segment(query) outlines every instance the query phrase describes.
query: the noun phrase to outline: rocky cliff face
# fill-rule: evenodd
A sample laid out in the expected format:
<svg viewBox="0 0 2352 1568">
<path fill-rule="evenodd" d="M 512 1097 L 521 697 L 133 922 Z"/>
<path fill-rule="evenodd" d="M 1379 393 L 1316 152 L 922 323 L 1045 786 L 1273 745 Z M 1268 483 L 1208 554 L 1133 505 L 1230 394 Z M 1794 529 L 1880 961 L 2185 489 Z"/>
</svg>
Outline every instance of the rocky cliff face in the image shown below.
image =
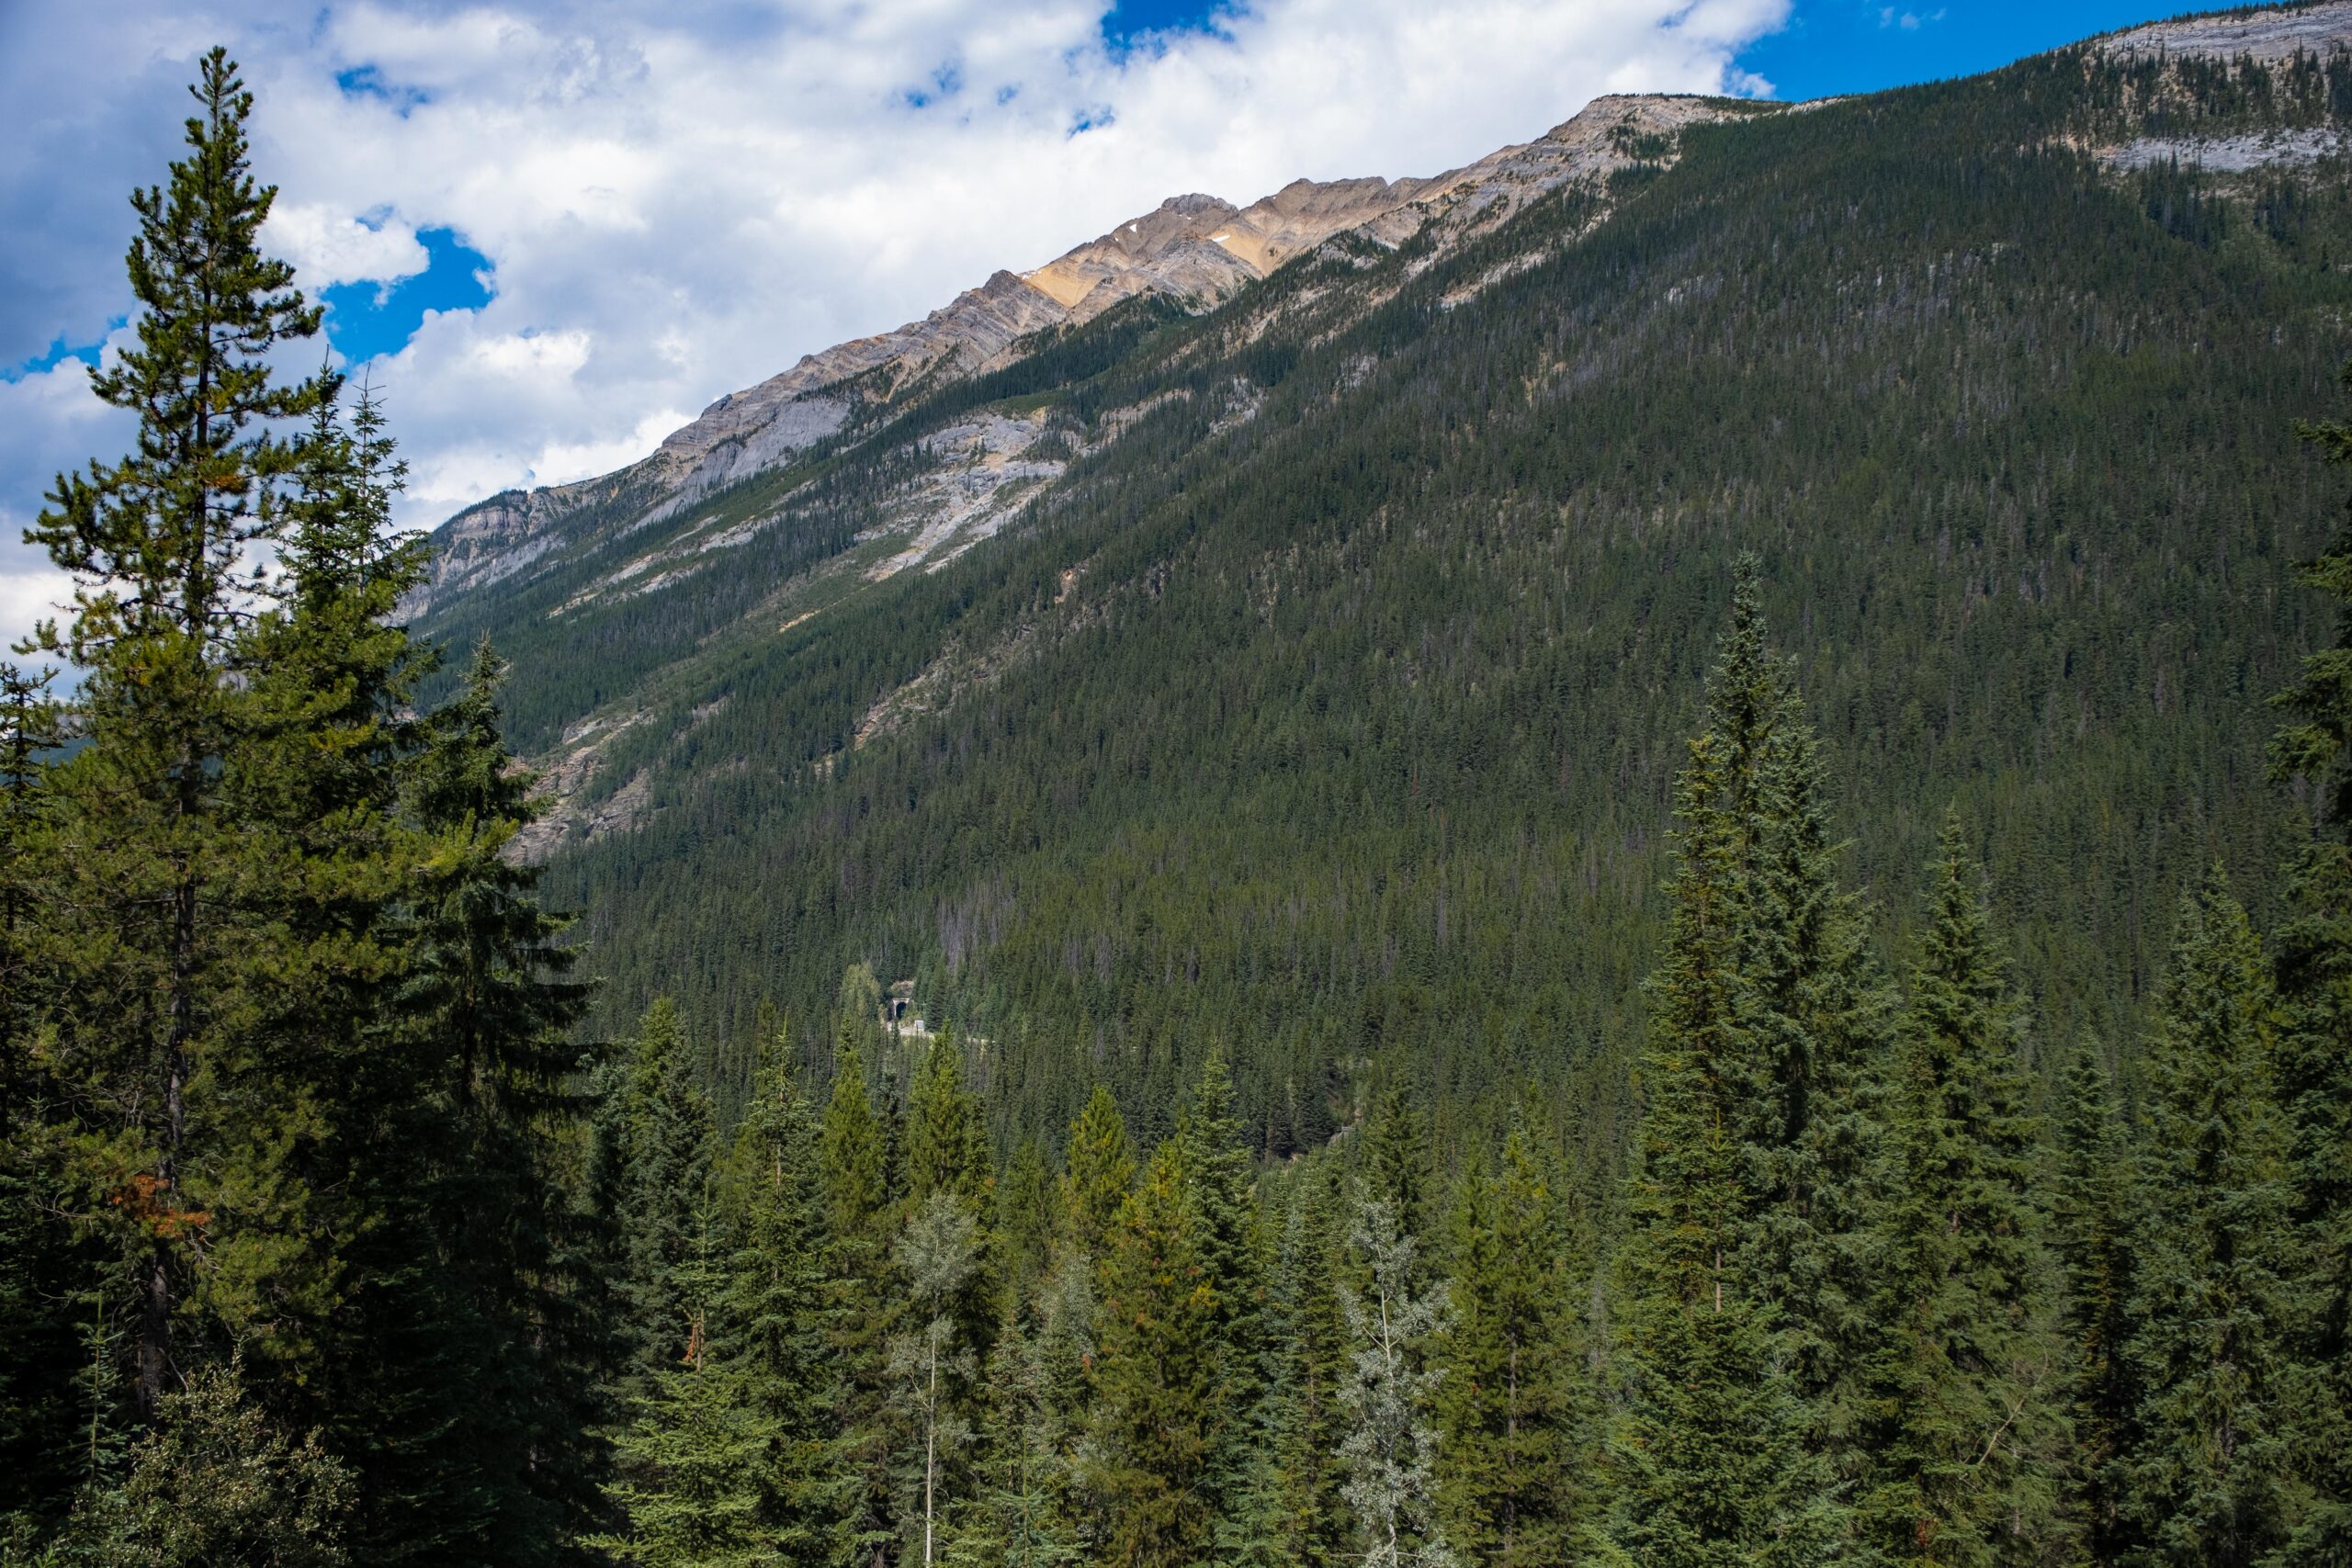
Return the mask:
<svg viewBox="0 0 2352 1568">
<path fill-rule="evenodd" d="M 2295 9 L 2276 9 L 2191 17 L 2141 26 L 2093 40 L 2093 48 L 2112 54 L 2200 55 L 2233 60 L 2243 57 L 2271 65 L 2302 52 L 2323 57 L 2352 35 L 2352 0 L 2325 0 Z"/>
<path fill-rule="evenodd" d="M 435 533 L 432 579 L 408 607 L 420 615 L 466 592 L 529 571 L 566 536 L 565 522 L 594 511 L 599 531 L 643 526 L 781 464 L 842 427 L 859 408 L 888 404 L 907 391 L 982 373 L 1019 357 L 1023 342 L 1048 328 L 1090 321 L 1119 302 L 1147 293 L 1166 296 L 1193 310 L 1211 309 L 1295 257 L 1349 231 L 1393 247 L 1433 226 L 1437 254 L 1501 221 L 1547 192 L 1664 152 L 1682 128 L 1736 110 L 1725 101 L 1687 97 L 1604 96 L 1538 141 L 1500 150 L 1465 167 L 1425 178 L 1297 181 L 1244 208 L 1203 193 L 1180 196 L 1025 275 L 1001 271 L 918 321 L 809 355 L 776 377 L 719 399 L 639 463 L 594 481 L 499 495 L 457 515 Z"/>
</svg>

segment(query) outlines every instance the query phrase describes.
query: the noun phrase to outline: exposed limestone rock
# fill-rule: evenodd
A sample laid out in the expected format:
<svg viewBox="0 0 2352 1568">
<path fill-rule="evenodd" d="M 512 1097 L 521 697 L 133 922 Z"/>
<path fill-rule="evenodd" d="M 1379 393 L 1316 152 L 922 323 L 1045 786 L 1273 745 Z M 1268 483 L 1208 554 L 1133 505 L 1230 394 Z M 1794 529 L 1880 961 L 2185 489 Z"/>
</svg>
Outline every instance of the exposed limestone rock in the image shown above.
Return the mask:
<svg viewBox="0 0 2352 1568">
<path fill-rule="evenodd" d="M 2307 7 L 2203 17 L 2148 24 L 2094 40 L 2093 47 L 2105 53 L 2125 55 L 2154 53 L 2215 56 L 2225 59 L 2247 58 L 2271 64 L 2304 51 L 2323 56 L 2352 44 L 2352 0 L 2325 0 Z"/>
<path fill-rule="evenodd" d="M 2240 173 L 2277 164 L 2308 163 L 2344 152 L 2351 142 L 2343 131 L 2326 127 L 2209 138 L 2190 137 L 2144 138 L 2101 153 L 2105 161 L 2120 169 L 2135 170 L 2168 161 L 2221 173 Z"/>
</svg>

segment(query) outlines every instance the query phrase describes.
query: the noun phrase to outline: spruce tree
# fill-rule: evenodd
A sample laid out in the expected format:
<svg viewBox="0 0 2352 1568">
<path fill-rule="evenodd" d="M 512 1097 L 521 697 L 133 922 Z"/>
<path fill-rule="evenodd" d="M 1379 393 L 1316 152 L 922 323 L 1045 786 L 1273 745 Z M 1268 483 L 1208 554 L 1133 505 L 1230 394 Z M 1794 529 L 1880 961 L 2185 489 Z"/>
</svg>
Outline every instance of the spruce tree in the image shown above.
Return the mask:
<svg viewBox="0 0 2352 1568">
<path fill-rule="evenodd" d="M 1060 1204 L 1042 1150 L 1035 1138 L 1023 1138 L 997 1188 L 990 1228 L 995 1249 L 995 1267 L 1008 1303 L 1026 1302 L 1047 1265 L 1060 1214 Z"/>
<path fill-rule="evenodd" d="M 406 1518 L 384 1529 L 458 1561 L 523 1564 L 556 1561 L 601 1506 L 603 1384 L 615 1359 L 608 1216 L 585 1211 L 565 1179 L 592 1111 L 570 1032 L 586 1004 L 587 986 L 569 977 L 577 956 L 564 940 L 569 922 L 539 902 L 537 871 L 514 855 L 514 840 L 540 811 L 536 775 L 520 768 L 503 739 L 497 694 L 504 669 L 485 641 L 449 699 L 424 717 L 418 752 L 404 765 L 402 811 L 427 845 L 407 902 L 401 986 L 395 1003 L 417 1067 L 429 1082 L 430 1133 L 384 1153 L 417 1224 L 380 1237 L 384 1248 L 408 1247 L 407 1262 L 382 1271 L 409 1284 L 406 1299 L 386 1299 L 388 1351 L 410 1381 L 390 1390 L 401 1406 L 422 1416 L 413 1456 L 425 1470 L 402 1484 Z M 497 1391 L 451 1408 L 449 1387 Z"/>
<path fill-rule="evenodd" d="M 690 1220 L 695 1239 L 690 1255 L 674 1265 L 667 1283 L 686 1323 L 681 1355 L 636 1382 L 622 1427 L 614 1435 L 616 1475 L 609 1492 L 626 1529 L 587 1542 L 618 1560 L 660 1568 L 730 1568 L 775 1561 L 774 1542 L 763 1516 L 769 1488 L 765 1473 L 782 1435 L 759 1404 L 743 1363 L 720 1359 L 710 1332 L 725 1285 L 717 1258 L 718 1218 L 707 1190 Z"/>
<path fill-rule="evenodd" d="M 2276 1024 L 2275 1000 L 2257 940 L 2218 867 L 2184 898 L 2173 957 L 2159 996 L 2159 1023 L 2147 1049 L 2153 1086 L 2139 1185 L 2132 1332 L 2123 1350 L 2144 1393 L 2133 1449 L 2124 1459 L 2125 1510 L 2145 1537 L 2154 1561 L 2228 1568 L 2254 1563 L 2284 1541 L 2293 1502 L 2281 1396 L 2288 1386 L 2286 1331 L 2292 1251 L 2284 1128 L 2273 1100 L 2269 1061 Z"/>
<path fill-rule="evenodd" d="M 1347 1330 L 1338 1294 L 1347 1237 L 1347 1219 L 1341 1189 L 1332 1161 L 1311 1161 L 1293 1180 L 1283 1206 L 1270 1314 L 1271 1368 L 1263 1398 L 1265 1442 L 1273 1470 L 1272 1544 L 1277 1561 L 1318 1568 L 1341 1561 L 1353 1548 L 1350 1517 L 1340 1494 L 1339 1454 L 1344 1418 L 1336 1395 L 1347 1356 Z"/>
<path fill-rule="evenodd" d="M 935 1192 L 949 1192 L 970 1205 L 979 1202 L 991 1181 L 992 1170 L 978 1100 L 963 1087 L 961 1049 L 951 1032 L 936 1037 L 914 1077 L 909 1097 L 906 1157 L 908 1196 L 918 1205 Z"/>
<path fill-rule="evenodd" d="M 221 50 L 203 60 L 183 158 L 172 164 L 169 185 L 133 195 L 140 228 L 127 256 L 139 341 L 90 381 L 100 400 L 138 415 L 140 434 L 130 457 L 61 479 L 28 536 L 75 581 L 70 624 L 44 623 L 34 642 L 85 671 L 74 709 L 80 750 L 59 770 L 61 905 L 81 929 L 62 932 L 54 1058 L 84 1120 L 75 1133 L 77 1205 L 114 1237 L 124 1293 L 136 1302 L 130 1368 L 138 1406 L 152 1419 L 169 1392 L 190 1297 L 220 1269 L 268 1269 L 309 1190 L 296 1161 L 224 1189 L 223 1145 L 266 1143 L 249 1117 L 281 1119 L 279 1148 L 299 1150 L 305 1138 L 296 1105 L 212 1099 L 213 1067 L 237 1042 L 233 1022 L 266 978 L 271 953 L 250 926 L 241 836 L 229 818 L 220 763 L 249 699 L 234 658 L 256 569 L 248 554 L 277 533 L 271 497 L 299 465 L 301 446 L 280 430 L 309 416 L 326 394 L 317 381 L 279 384 L 271 368 L 282 344 L 315 334 L 321 316 L 292 286 L 293 270 L 258 249 L 275 192 L 252 178 L 245 129 L 253 100 Z M 311 1256 L 292 1289 L 315 1293 L 331 1261 Z"/>
<path fill-rule="evenodd" d="M 711 1114 L 673 1004 L 660 998 L 648 1009 L 631 1049 L 627 1092 L 626 1175 L 616 1221 L 625 1251 L 622 1292 L 631 1348 L 623 1392 L 642 1394 L 653 1378 L 684 1362 L 704 1329 L 702 1303 L 693 1298 L 687 1284 L 712 1199 L 715 1140 Z"/>
<path fill-rule="evenodd" d="M 1363 1183 L 1372 1197 L 1387 1203 L 1400 1233 L 1419 1240 L 1432 1235 L 1435 1219 L 1435 1175 L 1424 1121 L 1401 1088 L 1392 1086 L 1380 1093 L 1365 1123 L 1362 1153 Z"/>
<path fill-rule="evenodd" d="M 1666 953 L 1650 984 L 1651 1017 L 1640 1082 L 1643 1108 L 1626 1202 L 1629 1228 L 1620 1252 L 1610 1511 L 1592 1539 L 1604 1560 L 1672 1568 L 1683 1565 L 1808 1562 L 1836 1531 L 1824 1474 L 1803 1446 L 1810 1414 L 1777 1343 L 1788 1247 L 1757 1245 L 1758 1209 L 1783 1191 L 1782 1175 L 1753 1147 L 1758 1049 L 1753 1038 L 1757 903 L 1753 860 L 1761 791 L 1754 780 L 1762 724 L 1779 706 L 1764 682 L 1752 571 L 1743 571 L 1732 632 L 1710 688 L 1712 722 L 1691 743 L 1677 784 L 1678 844 Z"/>
<path fill-rule="evenodd" d="M 2352 1562 L 2352 526 L 2340 525 L 2327 549 L 2301 572 L 2301 581 L 2335 602 L 2337 632 L 2332 646 L 2303 657 L 2299 682 L 2276 700 L 2293 716 L 2273 744 L 2274 774 L 2310 784 L 2315 821 L 2288 865 L 2289 912 L 2273 944 L 2283 1017 L 2278 1056 L 2278 1091 L 2290 1125 L 2290 1157 L 2300 1270 L 2292 1388 L 2285 1399 L 2292 1428 L 2289 1448 L 2313 1494 L 2283 1556 L 2296 1564 Z M 2352 464 L 2352 424 L 2323 420 L 2300 429 L 2331 463 Z M 2346 366 L 2342 384 L 2352 392 L 2352 365 Z"/>
<path fill-rule="evenodd" d="M 1193 1190 L 1200 1219 L 1195 1252 L 1210 1298 L 1216 1368 L 1209 1490 L 1219 1498 L 1238 1495 L 1252 1461 L 1250 1417 L 1259 1393 L 1260 1354 L 1263 1331 L 1261 1245 L 1254 1185 L 1227 1059 L 1222 1046 L 1211 1046 L 1176 1138 L 1183 1146 L 1183 1176 Z"/>
<path fill-rule="evenodd" d="M 979 1271 L 983 1239 L 965 1201 L 947 1190 L 933 1190 L 920 1204 L 896 1245 L 896 1274 L 905 1281 L 904 1322 L 888 1342 L 886 1363 L 899 1446 L 898 1465 L 910 1558 L 930 1568 L 940 1557 L 940 1540 L 972 1429 L 965 1408 L 978 1364 L 974 1347 L 958 1322 L 970 1284 Z"/>
<path fill-rule="evenodd" d="M 1118 1222 L 1119 1214 L 1133 1187 L 1136 1170 L 1125 1123 L 1108 1089 L 1098 1082 L 1070 1129 L 1062 1186 L 1068 1238 L 1090 1256 L 1099 1256 Z"/>
<path fill-rule="evenodd" d="M 761 1517 L 762 1467 L 775 1435 L 746 1397 L 737 1377 L 699 1354 L 684 1366 L 665 1369 L 632 1407 L 632 1420 L 614 1437 L 620 1472 L 611 1495 L 628 1525 L 625 1533 L 594 1538 L 591 1543 L 618 1562 L 661 1568 L 741 1568 L 777 1561 Z"/>
<path fill-rule="evenodd" d="M 1190 1568 L 1203 1554 L 1214 1520 L 1208 1470 L 1223 1431 L 1226 1371 L 1216 1282 L 1203 1241 L 1207 1228 L 1197 1188 L 1187 1167 L 1187 1141 L 1180 1136 L 1159 1145 L 1125 1205 L 1099 1272 L 1094 1359 L 1091 1375 L 1091 1434 L 1085 1482 L 1104 1510 L 1104 1559 L 1124 1568 Z"/>
<path fill-rule="evenodd" d="M 2056 1457 L 2064 1445 L 2054 1346 L 2041 1288 L 2046 1271 L 2029 1184 L 2036 1150 L 2021 1047 L 2021 1020 L 1956 815 L 1946 815 L 1889 1102 L 1893 1126 L 1878 1230 L 1878 1288 L 1871 1303 L 1878 1350 L 1868 1369 L 1867 1478 L 1856 1504 L 1856 1529 L 1887 1561 L 1981 1565 L 2012 1560 L 2054 1534 Z"/>
<path fill-rule="evenodd" d="M 1871 955 L 1868 916 L 1859 897 L 1839 886 L 1840 845 L 1829 834 L 1826 764 L 1792 677 L 1782 675 L 1775 709 L 1762 739 L 1753 808 L 1740 804 L 1748 787 L 1735 778 L 1723 801 L 1738 844 L 1744 1055 L 1740 1061 L 1739 1132 L 1759 1191 L 1747 1241 L 1758 1287 L 1776 1309 L 1807 1414 L 1809 1445 L 1847 1479 L 1857 1471 L 1859 1384 L 1870 1348 L 1869 1207 L 1883 1112 L 1881 1101 L 1891 1001 Z M 1762 632 L 1753 619 L 1747 634 L 1735 626 L 1734 644 Z M 1728 715 L 1719 722 L 1727 739 L 1738 731 Z"/>
<path fill-rule="evenodd" d="M 2086 1044 L 2072 1058 L 2061 1082 L 2055 1121 L 2057 1153 L 2049 1196 L 2049 1238 L 2063 1287 L 2060 1390 L 2069 1438 L 2064 1502 L 2067 1532 L 2090 1562 L 2124 1562 L 2139 1539 L 2121 1512 L 2126 1487 L 2120 1466 L 2133 1446 L 2140 1395 L 2122 1348 L 2132 1327 L 2128 1307 L 2134 1291 L 2128 1234 L 2132 1160 L 2120 1116 L 2096 1047 Z"/>
<path fill-rule="evenodd" d="M 880 1129 L 875 1113 L 863 1055 L 853 1044 L 835 1059 L 831 1087 L 821 1127 L 821 1150 L 831 1224 L 836 1238 L 845 1244 L 873 1235 L 887 1201 L 888 1184 Z"/>
<path fill-rule="evenodd" d="M 1090 1562 L 1099 1557 L 1104 1533 L 1102 1511 L 1085 1489 L 1081 1446 L 1088 1440 L 1092 1369 L 1096 1359 L 1095 1263 L 1074 1250 L 1057 1257 L 1039 1285 L 1030 1333 L 1036 1374 L 1042 1381 L 1036 1393 L 1038 1433 L 1055 1439 L 1048 1480 L 1069 1505 L 1066 1517 L 1076 1549 Z"/>
<path fill-rule="evenodd" d="M 1080 1561 L 1077 1529 L 1069 1512 L 1069 1432 L 1053 1398 L 1054 1377 L 1047 1348 L 1016 1313 L 1000 1326 L 984 1381 L 985 1395 L 976 1444 L 978 1495 L 944 1556 L 960 1568 L 1051 1568 Z"/>
<path fill-rule="evenodd" d="M 1597 1416 L 1586 1385 L 1586 1356 L 1577 1294 L 1589 1268 L 1585 1247 L 1573 1233 L 1546 1168 L 1523 1129 L 1515 1125 L 1506 1138 L 1499 1172 L 1490 1173 L 1476 1153 L 1459 1176 L 1448 1229 L 1452 1314 L 1442 1342 L 1442 1379 L 1436 1394 L 1443 1438 L 1437 1453 L 1440 1506 L 1449 1541 L 1469 1561 L 1517 1566 L 1558 1562 L 1571 1552 L 1586 1510 L 1591 1425 Z"/>
<path fill-rule="evenodd" d="M 844 1510 L 834 1466 L 842 1384 L 832 1359 L 834 1315 L 840 1307 L 831 1292 L 817 1118 L 791 1071 L 789 1053 L 780 1033 L 773 1037 L 755 1071 L 754 1089 L 727 1164 L 724 1186 L 729 1248 L 711 1326 L 712 1352 L 750 1408 L 769 1446 L 758 1464 L 760 1540 L 791 1560 L 814 1560 L 831 1546 L 832 1521 Z"/>
<path fill-rule="evenodd" d="M 836 1555 L 846 1563 L 879 1561 L 895 1540 L 889 1436 L 885 1424 L 885 1337 L 896 1286 L 889 1270 L 890 1208 L 888 1157 L 856 1037 L 865 1026 L 846 1008 L 836 1016 L 837 1036 L 850 1042 L 841 1046 L 820 1132 L 820 1156 L 827 1209 L 832 1351 L 842 1391 L 838 1416 Z"/>
</svg>

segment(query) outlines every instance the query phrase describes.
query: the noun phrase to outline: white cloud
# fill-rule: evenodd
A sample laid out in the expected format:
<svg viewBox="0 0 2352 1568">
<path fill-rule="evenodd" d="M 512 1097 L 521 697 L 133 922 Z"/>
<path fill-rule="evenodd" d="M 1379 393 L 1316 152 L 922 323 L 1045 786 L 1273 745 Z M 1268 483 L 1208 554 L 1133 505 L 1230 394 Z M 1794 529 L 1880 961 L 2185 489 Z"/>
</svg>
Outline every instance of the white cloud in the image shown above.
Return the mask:
<svg viewBox="0 0 2352 1568">
<path fill-rule="evenodd" d="M 271 252 L 296 265 L 304 288 L 316 290 L 334 284 L 367 281 L 388 284 L 424 271 L 431 259 L 412 228 L 388 216 L 370 224 L 323 205 L 280 202 L 274 206 L 262 239 Z"/>
<path fill-rule="evenodd" d="M 650 450 L 685 413 L 832 343 L 917 317 L 1001 267 L 1031 267 L 1181 191 L 1204 190 L 1246 202 L 1299 176 L 1428 175 L 1540 134 L 1604 90 L 1763 90 L 1732 61 L 1744 43 L 1785 23 L 1788 0 L 1265 0 L 1222 17 L 1222 35 L 1172 34 L 1120 54 L 1101 46 L 1102 0 L 812 1 L 784 6 L 682 0 L 673 6 L 360 3 L 319 10 L 308 0 L 135 0 L 77 10 L 0 7 L 0 85 L 29 130 L 0 156 L 0 220 L 44 240 L 0 261 L 0 364 L 126 312 L 118 261 L 130 227 L 119 192 L 159 177 L 175 147 L 194 50 L 214 36 L 230 44 L 256 95 L 255 166 L 283 191 L 271 235 L 310 283 L 404 276 L 422 267 L 416 228 L 451 226 L 495 265 L 496 296 L 480 310 L 439 314 L 374 370 L 415 476 L 403 520 L 423 526 L 496 488 L 602 471 Z M 36 508 L 44 469 L 88 457 L 54 419 L 0 452 L 0 507 Z M 28 402 L 0 387 L 0 422 Z M 365 91 L 345 92 L 336 73 L 364 72 Z"/>
</svg>

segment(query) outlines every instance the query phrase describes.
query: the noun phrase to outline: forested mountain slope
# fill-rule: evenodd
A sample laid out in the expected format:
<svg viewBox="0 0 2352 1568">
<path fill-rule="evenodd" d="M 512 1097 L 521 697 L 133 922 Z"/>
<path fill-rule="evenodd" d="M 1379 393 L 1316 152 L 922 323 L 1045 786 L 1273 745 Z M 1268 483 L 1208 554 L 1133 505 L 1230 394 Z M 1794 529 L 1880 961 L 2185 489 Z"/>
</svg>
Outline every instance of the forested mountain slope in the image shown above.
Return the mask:
<svg viewBox="0 0 2352 1568">
<path fill-rule="evenodd" d="M 2259 912 L 2283 807 L 2262 777 L 2263 699 L 2322 631 L 2290 575 L 2324 538 L 2336 498 L 2292 437 L 2350 348 L 2352 7 L 2336 5 L 2094 41 L 1973 79 L 1799 107 L 1688 100 L 1614 100 L 1562 128 L 1605 154 L 1492 222 L 1331 235 L 1217 302 L 1150 290 L 996 351 L 980 373 L 837 385 L 838 423 L 746 476 L 650 515 L 629 474 L 574 495 L 522 566 L 433 598 L 424 629 L 454 640 L 488 633 L 514 661 L 510 720 L 563 798 L 541 839 L 553 901 L 582 912 L 608 1023 L 671 994 L 709 1047 L 722 1105 L 741 1094 L 759 1003 L 772 1000 L 815 1043 L 845 965 L 918 978 L 918 1010 L 977 1034 L 997 1129 L 1057 1134 L 1101 1079 L 1154 1139 L 1213 1043 L 1231 1051 L 1244 1119 L 1273 1154 L 1328 1138 L 1382 1081 L 1408 1081 L 1453 1118 L 1517 1079 L 1580 1084 L 1598 1142 L 1614 1143 L 1641 976 L 1656 958 L 1668 799 L 1739 550 L 1761 554 L 1764 600 L 1819 723 L 1850 868 L 1899 938 L 1947 803 L 1985 850 L 2041 1043 L 2134 1037 L 2183 880 L 2223 858 Z M 442 531 L 444 548 L 504 525 L 473 514 Z"/>
<path fill-rule="evenodd" d="M 834 431 L 713 492 L 660 460 L 514 534 L 477 514 L 471 586 L 443 571 L 434 624 L 504 639 L 457 660 L 402 624 L 431 581 L 423 542 L 392 527 L 399 449 L 370 389 L 273 375 L 322 321 L 261 244 L 275 197 L 246 157 L 252 97 L 222 48 L 201 60 L 183 157 L 135 201 L 137 328 L 91 390 L 140 423 L 133 452 L 64 477 L 31 532 L 78 592 L 37 640 L 79 683 L 0 663 L 0 1563 L 56 1564 L 695 1564 L 1784 1568 L 1794 1563 L 2298 1568 L 2352 1561 L 2352 531 L 2340 521 L 2352 423 L 2329 416 L 2351 218 L 2338 128 L 2352 94 L 2341 6 L 2199 17 L 1967 82 L 1800 110 L 1623 100 L 1503 164 L 1607 165 L 1483 219 L 1466 197 L 1387 235 L 1344 225 L 1214 305 L 1153 288 L 934 377 L 840 393 Z M 551 818 L 507 737 L 505 694 L 561 795 Z"/>
</svg>

